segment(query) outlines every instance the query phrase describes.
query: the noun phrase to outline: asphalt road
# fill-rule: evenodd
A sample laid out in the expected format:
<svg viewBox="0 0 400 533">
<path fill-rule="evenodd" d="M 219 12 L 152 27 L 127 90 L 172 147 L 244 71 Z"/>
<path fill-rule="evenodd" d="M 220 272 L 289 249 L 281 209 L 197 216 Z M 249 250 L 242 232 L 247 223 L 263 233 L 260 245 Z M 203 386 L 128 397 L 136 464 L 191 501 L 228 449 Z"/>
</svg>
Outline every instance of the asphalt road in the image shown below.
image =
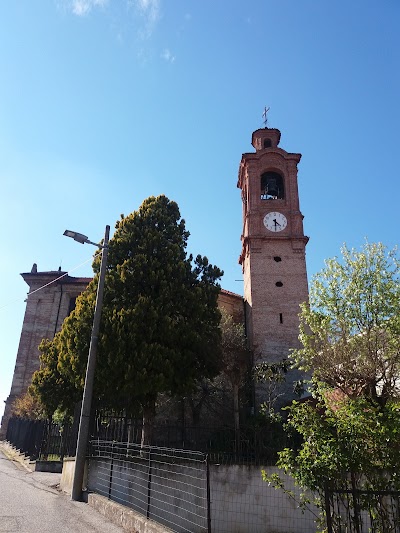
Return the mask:
<svg viewBox="0 0 400 533">
<path fill-rule="evenodd" d="M 54 485 L 58 479 L 56 475 L 36 472 L 29 472 L 21 466 L 8 460 L 0 451 L 0 532 L 39 533 L 121 533 L 125 531 L 110 522 L 85 503 L 71 501 L 69 496 L 57 490 Z"/>
</svg>

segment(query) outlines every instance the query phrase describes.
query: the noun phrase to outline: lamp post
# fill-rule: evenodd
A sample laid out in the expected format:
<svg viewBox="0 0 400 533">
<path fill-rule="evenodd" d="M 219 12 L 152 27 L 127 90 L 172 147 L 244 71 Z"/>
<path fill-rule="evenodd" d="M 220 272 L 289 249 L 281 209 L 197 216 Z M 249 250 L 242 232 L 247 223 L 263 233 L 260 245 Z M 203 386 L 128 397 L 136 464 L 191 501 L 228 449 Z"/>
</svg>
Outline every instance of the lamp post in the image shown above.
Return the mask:
<svg viewBox="0 0 400 533">
<path fill-rule="evenodd" d="M 103 249 L 100 272 L 95 307 L 86 373 L 82 402 L 76 453 L 74 473 L 71 500 L 80 501 L 82 497 L 82 489 L 87 446 L 89 434 L 90 415 L 93 392 L 94 378 L 96 362 L 99 329 L 102 307 L 105 276 L 107 263 L 108 247 L 110 227 L 107 225 L 105 230 L 104 243 L 101 245 L 90 241 L 87 236 L 73 231 L 65 230 L 64 235 L 72 238 L 78 242 L 92 244 Z"/>
</svg>

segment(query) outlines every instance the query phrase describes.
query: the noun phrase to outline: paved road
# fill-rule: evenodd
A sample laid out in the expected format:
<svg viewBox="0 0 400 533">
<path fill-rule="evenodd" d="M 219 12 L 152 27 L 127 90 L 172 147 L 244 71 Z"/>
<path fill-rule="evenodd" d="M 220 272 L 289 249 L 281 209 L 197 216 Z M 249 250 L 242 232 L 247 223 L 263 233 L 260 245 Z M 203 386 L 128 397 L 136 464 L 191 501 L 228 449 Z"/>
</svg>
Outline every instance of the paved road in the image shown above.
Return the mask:
<svg viewBox="0 0 400 533">
<path fill-rule="evenodd" d="M 66 494 L 59 492 L 51 483 L 60 479 L 53 474 L 34 472 L 29 472 L 21 466 L 9 461 L 0 451 L 0 532 L 41 533 L 122 533 L 123 529 L 114 525 L 86 504 L 79 502 L 72 502 Z"/>
</svg>

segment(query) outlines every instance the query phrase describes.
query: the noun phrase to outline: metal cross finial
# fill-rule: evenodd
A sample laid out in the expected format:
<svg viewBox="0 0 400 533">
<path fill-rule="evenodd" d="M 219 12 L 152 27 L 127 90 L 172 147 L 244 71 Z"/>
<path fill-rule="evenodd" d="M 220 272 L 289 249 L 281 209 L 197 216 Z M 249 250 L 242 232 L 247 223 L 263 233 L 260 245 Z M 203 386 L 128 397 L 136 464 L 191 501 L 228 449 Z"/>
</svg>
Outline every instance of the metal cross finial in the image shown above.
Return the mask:
<svg viewBox="0 0 400 533">
<path fill-rule="evenodd" d="M 264 126 L 265 128 L 267 127 L 268 117 L 267 119 L 267 114 L 270 109 L 270 107 L 264 107 L 264 111 L 262 115 L 262 116 L 264 120 L 263 123 L 264 121 Z"/>
</svg>

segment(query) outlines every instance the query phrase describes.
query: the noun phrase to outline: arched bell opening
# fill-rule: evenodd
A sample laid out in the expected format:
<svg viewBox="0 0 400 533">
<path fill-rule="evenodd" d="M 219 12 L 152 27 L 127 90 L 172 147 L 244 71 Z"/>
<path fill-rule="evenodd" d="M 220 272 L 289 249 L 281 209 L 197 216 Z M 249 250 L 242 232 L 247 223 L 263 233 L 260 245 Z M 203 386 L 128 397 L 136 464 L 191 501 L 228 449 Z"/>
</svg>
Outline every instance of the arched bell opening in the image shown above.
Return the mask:
<svg viewBox="0 0 400 533">
<path fill-rule="evenodd" d="M 284 199 L 284 186 L 283 177 L 279 174 L 275 172 L 265 172 L 261 177 L 261 193 L 260 198 L 263 200 L 269 200 Z"/>
<path fill-rule="evenodd" d="M 267 138 L 265 140 L 264 138 L 263 145 L 264 149 L 267 148 L 268 148 L 272 147 L 272 143 L 271 139 Z"/>
</svg>

